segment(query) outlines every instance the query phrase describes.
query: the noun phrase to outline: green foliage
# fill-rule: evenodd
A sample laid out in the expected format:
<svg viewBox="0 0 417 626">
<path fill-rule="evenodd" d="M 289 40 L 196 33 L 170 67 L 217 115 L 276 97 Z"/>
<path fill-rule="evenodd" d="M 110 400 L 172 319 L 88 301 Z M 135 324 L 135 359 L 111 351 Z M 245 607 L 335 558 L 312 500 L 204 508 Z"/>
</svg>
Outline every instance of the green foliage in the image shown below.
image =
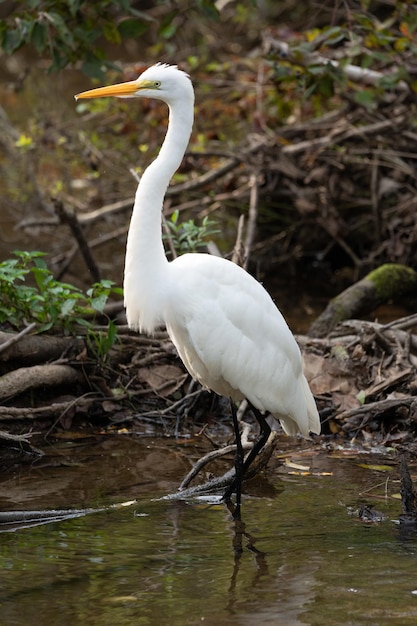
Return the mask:
<svg viewBox="0 0 417 626">
<path fill-rule="evenodd" d="M 87 328 L 87 344 L 90 352 L 94 354 L 99 361 L 105 362 L 109 353 L 117 338 L 117 325 L 111 320 L 109 320 L 106 333 L 102 331 L 98 332 L 93 328 Z"/>
<path fill-rule="evenodd" d="M 202 12 L 205 15 L 211 19 L 216 20 L 219 18 L 219 12 L 216 3 L 211 0 L 196 0 L 196 5 Z"/>
<path fill-rule="evenodd" d="M 207 238 L 220 232 L 216 227 L 216 222 L 207 216 L 203 218 L 201 225 L 196 225 L 193 219 L 183 222 L 179 222 L 179 211 L 174 211 L 170 219 L 166 223 L 169 230 L 169 236 L 177 253 L 180 255 L 186 253 L 195 252 L 202 248 Z M 168 238 L 164 235 L 164 239 Z"/>
<path fill-rule="evenodd" d="M 92 2 L 88 0 L 16 0 L 8 16 L 0 20 L 0 45 L 5 54 L 11 54 L 26 45 L 32 45 L 38 54 L 48 56 L 51 60 L 50 70 L 56 71 L 82 60 L 82 71 L 89 76 L 102 79 L 105 71 L 115 65 L 108 60 L 101 44 L 104 40 L 112 44 L 118 45 L 125 39 L 138 39 L 146 33 L 150 25 L 157 22 L 151 10 L 142 11 L 137 9 L 134 0 L 100 0 Z M 180 13 L 176 2 L 166 2 L 160 0 L 159 4 L 164 6 L 157 24 L 159 37 L 168 41 L 174 36 L 180 23 L 177 18 Z M 198 0 L 194 7 L 184 5 L 184 11 L 193 10 L 206 17 L 213 19 L 218 15 L 214 0 Z"/>
<path fill-rule="evenodd" d="M 37 252 L 23 252 L 19 251 L 14 253 L 16 257 L 0 262 L 0 291 L 2 295 L 0 303 L 0 323 L 7 323 L 17 328 L 24 322 L 28 323 L 35 322 L 38 326 L 39 333 L 55 327 L 67 333 L 75 332 L 80 325 L 92 330 L 92 324 L 86 320 L 85 316 L 103 312 L 108 296 L 112 293 L 120 294 L 121 290 L 114 287 L 112 281 L 102 281 L 93 285 L 86 295 L 74 286 L 56 280 L 47 268 L 43 258 L 43 253 Z M 114 332 L 109 329 L 109 337 Z"/>
<path fill-rule="evenodd" d="M 146 31 L 151 20 L 148 14 L 135 8 L 130 0 L 101 0 L 94 2 L 82 0 L 17 0 L 13 10 L 7 18 L 0 20 L 0 45 L 5 53 L 10 54 L 27 44 L 32 45 L 39 54 L 45 54 L 51 57 L 50 70 L 59 70 L 82 59 L 83 72 L 92 77 L 102 77 L 103 71 L 112 65 L 105 57 L 104 53 L 98 42 L 102 38 L 111 43 L 119 44 L 124 38 L 138 38 Z"/>
<path fill-rule="evenodd" d="M 361 11 L 349 11 L 346 17 L 346 23 L 318 28 L 305 32 L 289 43 L 288 53 L 280 54 L 273 50 L 270 58 L 274 65 L 274 78 L 280 89 L 291 91 L 295 86 L 304 101 L 313 105 L 319 114 L 338 103 L 334 98 L 347 97 L 369 110 L 377 107 L 387 89 L 395 89 L 401 81 L 406 82 L 413 91 L 417 91 L 417 83 L 414 78 L 417 52 L 417 14 L 413 5 L 407 2 L 398 2 L 393 5 L 392 13 L 382 21 L 365 9 Z M 380 76 L 366 82 L 353 80 L 344 69 L 349 64 L 361 70 L 369 70 L 380 72 Z"/>
</svg>

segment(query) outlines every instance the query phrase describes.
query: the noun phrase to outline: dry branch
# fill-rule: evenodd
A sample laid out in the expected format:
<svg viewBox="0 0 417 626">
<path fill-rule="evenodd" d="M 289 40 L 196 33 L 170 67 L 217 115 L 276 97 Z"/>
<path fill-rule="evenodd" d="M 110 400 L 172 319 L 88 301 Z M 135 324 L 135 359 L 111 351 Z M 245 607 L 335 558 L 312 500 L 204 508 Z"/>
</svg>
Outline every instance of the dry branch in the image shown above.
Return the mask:
<svg viewBox="0 0 417 626">
<path fill-rule="evenodd" d="M 83 395 L 64 402 L 52 402 L 44 406 L 34 407 L 26 407 L 0 406 L 0 421 L 33 421 L 40 418 L 44 419 L 47 418 L 54 419 L 59 418 L 70 410 L 74 410 L 82 412 L 87 412 L 98 400 L 98 394 L 90 394 L 89 396 Z"/>
<path fill-rule="evenodd" d="M 405 114 L 401 114 L 389 119 L 355 127 L 351 127 L 346 120 L 340 128 L 334 128 L 326 135 L 286 146 L 282 148 L 283 154 L 294 156 L 312 150 L 323 149 L 328 146 L 341 144 L 349 140 L 356 138 L 360 138 L 364 139 L 368 136 L 394 129 L 402 125 L 406 119 Z"/>
<path fill-rule="evenodd" d="M 100 271 L 92 255 L 83 231 L 77 216 L 74 212 L 68 211 L 60 200 L 53 198 L 54 209 L 61 222 L 68 225 L 76 241 L 87 267 L 90 272 L 94 282 L 100 282 Z"/>
<path fill-rule="evenodd" d="M 395 76 L 394 72 L 388 72 L 384 73 L 367 68 L 363 68 L 352 64 L 340 63 L 336 60 L 324 56 L 318 53 L 299 50 L 299 55 L 295 58 L 290 53 L 290 48 L 288 44 L 273 37 L 267 31 L 263 35 L 263 44 L 265 53 L 268 54 L 272 52 L 278 53 L 280 57 L 284 58 L 295 65 L 307 67 L 317 65 L 329 65 L 345 74 L 348 79 L 353 81 L 375 86 L 384 78 L 388 78 L 392 75 Z M 393 89 L 405 92 L 409 92 L 410 88 L 405 81 L 399 81 Z"/>
<path fill-rule="evenodd" d="M 416 403 L 416 398 L 410 396 L 397 399 L 386 399 L 370 403 L 342 412 L 337 415 L 337 419 L 341 422 L 347 422 L 343 427 L 346 430 L 351 429 L 350 418 L 359 417 L 363 420 L 360 424 L 360 430 L 365 426 L 367 422 L 374 418 L 378 418 L 381 419 L 384 414 L 403 407 L 409 408 Z"/>
</svg>

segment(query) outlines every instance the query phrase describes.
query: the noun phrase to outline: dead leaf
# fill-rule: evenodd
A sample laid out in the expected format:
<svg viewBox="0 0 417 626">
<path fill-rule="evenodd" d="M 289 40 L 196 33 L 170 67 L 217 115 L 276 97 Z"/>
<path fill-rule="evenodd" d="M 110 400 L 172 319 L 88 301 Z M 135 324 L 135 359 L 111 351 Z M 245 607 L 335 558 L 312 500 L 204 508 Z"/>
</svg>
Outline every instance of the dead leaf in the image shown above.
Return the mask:
<svg viewBox="0 0 417 626">
<path fill-rule="evenodd" d="M 182 369 L 174 365 L 160 365 L 150 368 L 140 368 L 137 373 L 138 380 L 149 385 L 153 391 L 157 392 L 161 397 L 167 397 L 176 391 L 186 380 L 187 376 Z"/>
</svg>

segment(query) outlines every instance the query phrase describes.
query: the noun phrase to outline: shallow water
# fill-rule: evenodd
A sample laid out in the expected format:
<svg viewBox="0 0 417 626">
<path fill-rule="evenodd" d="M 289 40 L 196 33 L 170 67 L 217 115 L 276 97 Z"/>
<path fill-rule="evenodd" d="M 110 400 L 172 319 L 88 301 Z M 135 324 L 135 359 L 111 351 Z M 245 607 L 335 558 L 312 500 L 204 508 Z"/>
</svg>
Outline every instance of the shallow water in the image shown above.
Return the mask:
<svg viewBox="0 0 417 626">
<path fill-rule="evenodd" d="M 302 463 L 311 463 L 312 473 L 293 475 L 275 461 L 266 479 L 255 480 L 245 486 L 242 525 L 232 520 L 224 505 L 154 499 L 174 490 L 184 470 L 184 455 L 190 452 L 172 441 L 158 440 L 139 441 L 114 439 L 101 441 L 92 448 L 76 447 L 69 456 L 70 463 L 54 467 L 53 459 L 64 453 L 60 447 L 53 451 L 49 464 L 45 460 L 0 483 L 0 503 L 2 510 L 89 506 L 100 506 L 136 498 L 136 503 L 124 508 L 0 534 L 1 556 L 0 593 L 0 623 L 9 626 L 27 624 L 38 618 L 43 625 L 87 624 L 91 625 L 160 624 L 285 625 L 398 625 L 415 624 L 417 613 L 417 535 L 402 536 L 392 520 L 400 513 L 400 501 L 384 498 L 386 473 L 358 466 L 356 458 L 334 458 L 323 452 L 300 456 Z M 347 506 L 364 502 L 370 494 L 382 496 L 375 506 L 389 517 L 380 524 L 366 525 L 347 513 Z M 399 491 L 395 461 L 393 472 L 389 472 L 388 493 Z"/>
</svg>

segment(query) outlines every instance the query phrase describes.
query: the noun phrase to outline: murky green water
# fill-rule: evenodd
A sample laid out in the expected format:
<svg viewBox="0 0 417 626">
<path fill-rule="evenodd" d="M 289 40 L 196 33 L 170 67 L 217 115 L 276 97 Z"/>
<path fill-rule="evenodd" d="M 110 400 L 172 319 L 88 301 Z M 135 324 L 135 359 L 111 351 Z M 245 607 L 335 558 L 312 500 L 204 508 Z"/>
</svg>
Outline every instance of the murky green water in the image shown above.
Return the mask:
<svg viewBox="0 0 417 626">
<path fill-rule="evenodd" d="M 247 486 L 243 509 L 243 527 L 235 523 L 224 506 L 151 499 L 174 488 L 177 474 L 182 472 L 182 452 L 174 443 L 154 442 L 142 447 L 137 442 L 104 442 L 96 446 L 96 454 L 81 460 L 72 467 L 35 466 L 0 484 L 1 509 L 40 508 L 55 505 L 77 506 L 119 502 L 135 496 L 138 504 L 122 509 L 0 534 L 1 558 L 0 589 L 0 623 L 9 626 L 39 622 L 45 625 L 147 625 L 160 624 L 285 625 L 405 625 L 417 622 L 417 535 L 402 537 L 391 519 L 378 525 L 367 526 L 347 514 L 346 505 L 364 502 L 367 489 L 383 494 L 386 474 L 358 467 L 352 459 L 330 458 L 322 453 L 312 461 L 317 468 L 332 475 L 291 475 L 278 467 L 269 473 L 268 482 L 254 481 Z M 392 519 L 400 512 L 400 502 L 380 500 L 375 505 Z M 143 469 L 158 448 L 165 462 Z M 8 493 L 22 501 L 18 507 L 6 502 Z M 399 491 L 393 470 L 388 491 Z M 165 484 L 160 483 L 165 464 Z M 179 459 L 176 469 L 171 459 Z"/>
</svg>

